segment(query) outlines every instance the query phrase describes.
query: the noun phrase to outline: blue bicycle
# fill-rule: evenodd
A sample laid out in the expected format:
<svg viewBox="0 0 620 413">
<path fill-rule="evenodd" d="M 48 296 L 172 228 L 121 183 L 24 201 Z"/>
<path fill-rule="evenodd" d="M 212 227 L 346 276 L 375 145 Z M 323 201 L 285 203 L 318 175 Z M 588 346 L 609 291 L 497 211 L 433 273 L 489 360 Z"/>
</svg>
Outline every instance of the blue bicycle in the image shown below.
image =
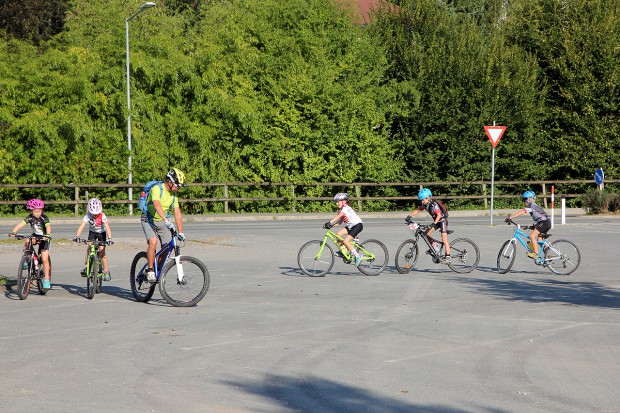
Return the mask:
<svg viewBox="0 0 620 413">
<path fill-rule="evenodd" d="M 538 257 L 534 260 L 536 265 L 547 268 L 555 274 L 564 275 L 570 275 L 579 267 L 581 258 L 580 252 L 577 246 L 570 241 L 561 239 L 551 243 L 547 240 L 552 234 L 540 234 L 538 239 L 539 251 Z M 507 223 L 515 226 L 513 237 L 505 242 L 500 249 L 497 259 L 497 266 L 499 274 L 505 274 L 511 269 L 515 261 L 517 245 L 521 244 L 527 252 L 533 252 L 528 234 L 522 230 L 532 230 L 533 226 L 522 226 L 507 218 Z"/>
<path fill-rule="evenodd" d="M 154 266 L 156 281 L 149 283 L 146 273 L 148 263 L 146 251 L 139 252 L 132 261 L 130 273 L 130 282 L 133 295 L 138 302 L 148 302 L 152 297 L 156 286 L 158 283 L 160 292 L 165 301 L 174 307 L 185 307 L 194 306 L 203 299 L 209 289 L 210 277 L 206 265 L 197 258 L 180 254 L 181 247 L 177 241 L 178 233 L 171 227 L 172 240 L 168 243 L 164 244 L 160 250 L 156 252 Z"/>
</svg>

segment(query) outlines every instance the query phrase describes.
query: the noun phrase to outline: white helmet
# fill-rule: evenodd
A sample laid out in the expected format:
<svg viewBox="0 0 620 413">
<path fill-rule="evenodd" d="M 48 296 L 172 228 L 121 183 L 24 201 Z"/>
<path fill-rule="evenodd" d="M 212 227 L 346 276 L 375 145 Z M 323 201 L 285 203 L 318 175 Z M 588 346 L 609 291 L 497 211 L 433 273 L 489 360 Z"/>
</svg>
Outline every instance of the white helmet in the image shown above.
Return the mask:
<svg viewBox="0 0 620 413">
<path fill-rule="evenodd" d="M 96 198 L 91 198 L 88 203 L 88 212 L 89 212 L 94 215 L 97 215 L 102 212 L 102 204 L 100 200 Z"/>
<path fill-rule="evenodd" d="M 334 197 L 334 201 L 348 200 L 348 194 L 346 193 L 337 193 Z"/>
</svg>

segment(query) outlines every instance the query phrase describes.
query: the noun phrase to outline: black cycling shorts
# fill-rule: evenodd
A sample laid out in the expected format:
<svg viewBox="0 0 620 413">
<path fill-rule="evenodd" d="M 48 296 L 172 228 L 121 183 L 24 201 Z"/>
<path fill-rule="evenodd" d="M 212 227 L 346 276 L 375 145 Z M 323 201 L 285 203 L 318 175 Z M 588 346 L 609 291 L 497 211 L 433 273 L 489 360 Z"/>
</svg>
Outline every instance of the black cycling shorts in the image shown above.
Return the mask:
<svg viewBox="0 0 620 413">
<path fill-rule="evenodd" d="M 436 223 L 437 227 L 441 233 L 446 233 L 448 230 L 448 221 L 445 217 L 444 219 L 441 219 L 437 224 Z"/>
<path fill-rule="evenodd" d="M 542 221 L 537 222 L 539 223 L 535 223 L 534 227 L 541 233 L 543 234 L 547 232 L 551 227 L 551 222 L 548 220 L 544 220 Z"/>
<path fill-rule="evenodd" d="M 355 238 L 363 229 L 363 224 L 361 223 L 359 223 L 350 228 L 346 228 L 349 235 Z"/>
<path fill-rule="evenodd" d="M 92 241 L 97 240 L 103 242 L 105 242 L 107 239 L 107 233 L 105 232 L 100 233 L 89 231 L 88 240 L 88 241 Z"/>
</svg>

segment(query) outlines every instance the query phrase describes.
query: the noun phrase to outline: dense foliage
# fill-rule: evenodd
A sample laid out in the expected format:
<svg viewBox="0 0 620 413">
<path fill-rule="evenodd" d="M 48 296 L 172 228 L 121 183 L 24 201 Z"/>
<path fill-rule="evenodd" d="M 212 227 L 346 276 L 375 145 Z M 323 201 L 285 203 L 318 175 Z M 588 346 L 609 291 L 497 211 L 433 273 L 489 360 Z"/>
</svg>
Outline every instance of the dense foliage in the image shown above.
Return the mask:
<svg viewBox="0 0 620 413">
<path fill-rule="evenodd" d="M 491 147 L 482 128 L 494 121 L 509 127 L 496 151 L 496 179 L 519 180 L 589 179 L 596 168 L 603 167 L 609 179 L 617 176 L 620 127 L 620 2 L 581 0 L 468 0 L 464 1 L 400 0 L 397 13 L 381 7 L 366 28 L 353 23 L 350 13 L 333 0 L 167 0 L 130 20 L 132 150 L 134 183 L 161 176 L 171 166 L 178 166 L 194 182 L 351 182 L 488 180 L 490 176 Z M 3 183 L 122 183 L 127 181 L 127 116 L 125 58 L 125 19 L 139 10 L 142 0 L 48 2 L 56 18 L 21 20 L 9 13 L 20 0 L 3 2 L 0 31 L 0 171 Z M 221 196 L 221 192 L 193 188 L 185 194 L 192 197 Z M 265 191 L 247 190 L 237 196 L 278 195 L 277 189 L 265 187 Z M 1 199 L 20 199 L 33 193 L 2 190 Z M 375 187 L 367 195 L 392 195 L 395 191 Z M 319 187 L 308 196 L 326 195 L 335 188 Z M 244 204 L 238 207 L 257 211 L 264 206 Z M 454 187 L 454 194 L 471 189 Z M 68 12 L 58 19 L 64 4 Z M 54 195 L 38 189 L 48 199 Z M 196 212 L 208 210 L 196 204 Z"/>
</svg>

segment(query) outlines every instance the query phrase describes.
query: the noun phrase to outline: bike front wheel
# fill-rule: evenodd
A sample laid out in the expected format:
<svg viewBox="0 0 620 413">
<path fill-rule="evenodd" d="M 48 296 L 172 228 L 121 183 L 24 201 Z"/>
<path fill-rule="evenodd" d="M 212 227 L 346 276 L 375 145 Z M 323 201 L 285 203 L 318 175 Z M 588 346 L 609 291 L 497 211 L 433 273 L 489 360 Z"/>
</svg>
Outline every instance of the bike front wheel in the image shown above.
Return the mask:
<svg viewBox="0 0 620 413">
<path fill-rule="evenodd" d="M 30 275 L 30 271 L 32 264 L 30 257 L 22 256 L 19 266 L 17 278 L 17 292 L 20 300 L 24 300 L 28 298 L 30 288 L 31 280 Z"/>
<path fill-rule="evenodd" d="M 138 302 L 148 302 L 154 294 L 155 288 L 155 284 L 148 281 L 145 273 L 147 268 L 148 261 L 147 260 L 146 252 L 142 251 L 135 256 L 132 263 L 130 273 L 130 283 L 133 295 Z"/>
<path fill-rule="evenodd" d="M 303 273 L 309 276 L 318 277 L 325 276 L 333 267 L 335 259 L 333 250 L 330 245 L 326 244 L 318 240 L 312 240 L 303 245 L 299 250 L 297 259 L 299 267 Z"/>
<path fill-rule="evenodd" d="M 557 240 L 547 245 L 544 251 L 546 265 L 553 273 L 561 275 L 570 275 L 579 267 L 581 258 L 580 252 L 577 246 L 569 240 Z"/>
<path fill-rule="evenodd" d="M 179 272 L 181 269 L 178 267 L 175 259 L 170 260 L 165 266 L 159 281 L 159 286 L 160 292 L 165 301 L 171 305 L 177 307 L 185 307 L 194 306 L 203 299 L 207 292 L 210 284 L 210 276 L 207 268 L 205 264 L 197 258 L 188 256 L 180 256 L 179 263 L 182 269 L 182 276 Z"/>
<path fill-rule="evenodd" d="M 89 260 L 89 266 L 88 270 L 89 272 L 87 278 L 87 285 L 86 296 L 88 299 L 92 299 L 96 292 L 97 283 L 98 261 L 97 257 L 91 256 Z"/>
<path fill-rule="evenodd" d="M 357 268 L 363 274 L 370 276 L 374 276 L 378 275 L 386 268 L 389 258 L 387 247 L 380 241 L 374 239 L 370 239 L 360 243 L 358 251 L 362 256 L 361 261 Z"/>
<path fill-rule="evenodd" d="M 402 274 L 406 274 L 410 272 L 415 266 L 417 262 L 419 252 L 417 242 L 412 239 L 408 239 L 403 242 L 398 248 L 396 253 L 395 262 L 395 266 L 398 272 Z"/>
<path fill-rule="evenodd" d="M 508 272 L 512 267 L 514 263 L 516 256 L 516 242 L 513 240 L 506 240 L 502 246 L 499 251 L 497 259 L 497 269 L 500 274 L 504 274 Z"/>
<path fill-rule="evenodd" d="M 462 238 L 454 239 L 450 244 L 451 254 L 451 261 L 447 264 L 454 272 L 461 273 L 469 273 L 475 269 L 476 269 L 480 259 L 480 254 L 478 246 L 470 239 Z"/>
</svg>

